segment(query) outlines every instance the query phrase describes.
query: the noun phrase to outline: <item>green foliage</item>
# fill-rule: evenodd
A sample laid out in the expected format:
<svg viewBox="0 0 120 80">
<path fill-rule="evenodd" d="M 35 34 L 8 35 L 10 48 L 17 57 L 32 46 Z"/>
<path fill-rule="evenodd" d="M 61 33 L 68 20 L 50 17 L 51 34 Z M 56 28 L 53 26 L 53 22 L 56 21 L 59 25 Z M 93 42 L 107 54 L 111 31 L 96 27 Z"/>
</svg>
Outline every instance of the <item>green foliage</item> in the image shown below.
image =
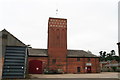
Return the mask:
<svg viewBox="0 0 120 80">
<path fill-rule="evenodd" d="M 117 67 L 110 67 L 115 71 L 116 71 Z"/>
<path fill-rule="evenodd" d="M 100 61 L 108 61 L 115 60 L 119 62 L 120 61 L 120 57 L 115 55 L 115 51 L 113 50 L 111 50 L 110 53 L 106 53 L 104 50 L 104 52 L 102 51 L 98 52 L 100 53 Z"/>
</svg>

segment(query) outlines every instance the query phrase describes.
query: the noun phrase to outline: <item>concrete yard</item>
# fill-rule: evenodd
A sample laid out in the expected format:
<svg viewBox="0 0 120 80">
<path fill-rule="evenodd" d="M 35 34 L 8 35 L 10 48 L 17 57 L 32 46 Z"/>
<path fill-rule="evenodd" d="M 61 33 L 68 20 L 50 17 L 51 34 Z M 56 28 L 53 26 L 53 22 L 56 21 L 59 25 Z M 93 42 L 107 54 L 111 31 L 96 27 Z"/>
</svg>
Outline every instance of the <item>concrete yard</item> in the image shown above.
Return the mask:
<svg viewBox="0 0 120 80">
<path fill-rule="evenodd" d="M 29 77 L 31 78 L 27 79 L 14 79 L 17 80 L 120 80 L 119 76 L 120 78 L 120 73 L 114 72 L 101 72 L 103 73 L 99 73 L 85 74 L 30 74 Z M 10 80 L 12 79 L 8 79 L 6 80 Z M 12 80 L 14 80 L 13 78 Z"/>
<path fill-rule="evenodd" d="M 103 73 L 98 73 L 84 74 L 32 74 L 28 75 L 31 76 L 29 77 L 34 79 L 37 78 L 119 78 L 120 76 L 119 75 L 120 73 L 114 72 L 101 72 Z"/>
</svg>

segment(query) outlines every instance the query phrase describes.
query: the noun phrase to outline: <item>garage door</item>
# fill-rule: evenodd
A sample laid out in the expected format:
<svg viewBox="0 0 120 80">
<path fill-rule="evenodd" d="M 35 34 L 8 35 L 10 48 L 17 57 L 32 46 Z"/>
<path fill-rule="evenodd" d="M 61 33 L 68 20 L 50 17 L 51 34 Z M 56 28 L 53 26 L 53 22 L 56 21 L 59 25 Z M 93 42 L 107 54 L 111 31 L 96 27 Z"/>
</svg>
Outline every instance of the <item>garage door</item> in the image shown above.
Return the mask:
<svg viewBox="0 0 120 80">
<path fill-rule="evenodd" d="M 38 60 L 33 60 L 29 61 L 29 74 L 42 74 L 43 70 L 42 72 L 42 61 Z"/>
</svg>

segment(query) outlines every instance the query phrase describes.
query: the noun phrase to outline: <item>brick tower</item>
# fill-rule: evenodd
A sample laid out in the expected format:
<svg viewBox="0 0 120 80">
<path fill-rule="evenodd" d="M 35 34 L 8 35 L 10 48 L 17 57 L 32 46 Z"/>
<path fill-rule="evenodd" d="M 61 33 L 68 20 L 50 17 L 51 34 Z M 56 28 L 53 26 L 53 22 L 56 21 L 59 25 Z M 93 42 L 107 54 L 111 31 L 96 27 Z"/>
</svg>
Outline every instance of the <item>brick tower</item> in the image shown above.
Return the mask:
<svg viewBox="0 0 120 80">
<path fill-rule="evenodd" d="M 49 58 L 48 62 L 49 61 L 48 63 L 49 69 L 54 70 L 64 70 L 62 71 L 66 72 L 66 62 L 67 48 L 67 19 L 57 18 L 49 18 L 48 25 L 48 54 Z"/>
</svg>

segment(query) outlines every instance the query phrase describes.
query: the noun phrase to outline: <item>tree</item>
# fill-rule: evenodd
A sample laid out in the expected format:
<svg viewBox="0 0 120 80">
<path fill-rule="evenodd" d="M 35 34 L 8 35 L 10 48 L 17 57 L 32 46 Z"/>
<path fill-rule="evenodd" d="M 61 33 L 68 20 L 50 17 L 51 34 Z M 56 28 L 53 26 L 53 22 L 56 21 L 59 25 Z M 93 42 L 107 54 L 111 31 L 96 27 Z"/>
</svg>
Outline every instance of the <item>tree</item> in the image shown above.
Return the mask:
<svg viewBox="0 0 120 80">
<path fill-rule="evenodd" d="M 116 71 L 117 67 L 110 67 L 114 70 L 112 71 Z"/>
<path fill-rule="evenodd" d="M 106 56 L 106 52 L 104 51 L 105 52 L 101 51 L 99 52 L 100 54 L 100 61 L 105 61 Z"/>
<path fill-rule="evenodd" d="M 102 57 L 102 51 L 99 52 L 101 57 Z"/>
<path fill-rule="evenodd" d="M 104 59 L 106 56 L 106 52 L 104 50 L 103 55 Z"/>
<path fill-rule="evenodd" d="M 120 57 L 118 56 L 113 56 L 114 60 L 117 60 L 115 61 L 120 62 Z"/>
<path fill-rule="evenodd" d="M 115 55 L 115 51 L 113 50 L 111 50 L 111 55 Z"/>
<path fill-rule="evenodd" d="M 119 62 L 120 61 L 120 57 L 116 56 L 115 54 L 115 50 L 111 50 L 110 53 L 106 53 L 106 51 L 102 51 L 98 52 L 100 53 L 100 61 L 108 61 L 115 60 Z"/>
<path fill-rule="evenodd" d="M 113 58 L 111 54 L 112 53 L 107 53 L 106 61 L 110 61 L 114 59 Z"/>
</svg>

